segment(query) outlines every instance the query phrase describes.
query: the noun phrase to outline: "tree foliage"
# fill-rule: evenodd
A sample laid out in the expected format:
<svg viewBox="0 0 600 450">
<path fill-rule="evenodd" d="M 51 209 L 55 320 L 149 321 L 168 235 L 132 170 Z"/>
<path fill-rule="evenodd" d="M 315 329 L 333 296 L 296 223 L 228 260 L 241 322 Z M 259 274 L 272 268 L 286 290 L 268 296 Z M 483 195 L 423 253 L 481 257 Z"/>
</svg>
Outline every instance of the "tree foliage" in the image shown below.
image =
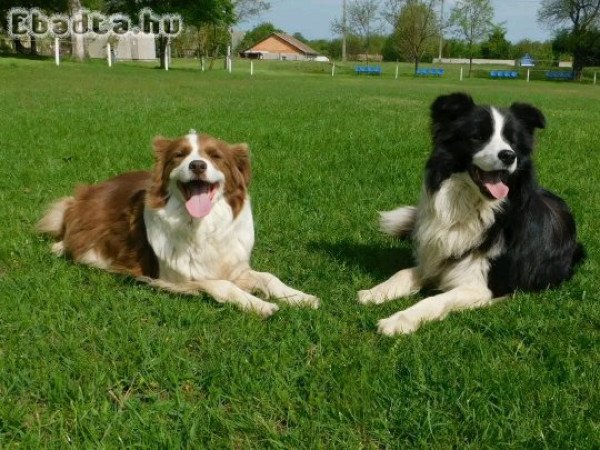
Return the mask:
<svg viewBox="0 0 600 450">
<path fill-rule="evenodd" d="M 331 27 L 334 32 L 341 35 L 346 30 L 351 35 L 360 37 L 363 42 L 364 51 L 368 54 L 371 48 L 371 40 L 372 36 L 377 34 L 381 29 L 379 10 L 380 4 L 379 0 L 350 0 L 347 6 L 347 29 L 344 30 L 344 25 L 341 19 L 337 19 L 333 21 Z"/>
<path fill-rule="evenodd" d="M 506 38 L 506 29 L 500 25 L 495 25 L 488 37 L 488 39 L 481 44 L 481 57 L 488 59 L 507 59 L 511 58 L 511 43 Z"/>
<path fill-rule="evenodd" d="M 244 22 L 253 17 L 257 16 L 263 12 L 270 9 L 270 2 L 263 0 L 231 0 L 234 8 L 235 16 L 235 22 L 238 23 Z"/>
<path fill-rule="evenodd" d="M 538 12 L 538 21 L 550 27 L 565 27 L 557 34 L 554 46 L 557 52 L 565 52 L 573 55 L 573 70 L 576 78 L 579 79 L 585 66 L 598 63 L 596 50 L 599 44 L 600 34 L 598 30 L 600 26 L 600 0 L 544 0 Z"/>
<path fill-rule="evenodd" d="M 490 0 L 458 0 L 451 12 L 449 22 L 454 29 L 457 35 L 466 41 L 469 51 L 469 74 L 472 72 L 473 48 L 475 44 L 479 43 L 489 34 L 493 27 L 494 10 L 491 4 Z"/>
<path fill-rule="evenodd" d="M 120 12 L 128 14 L 132 17 L 136 16 L 142 8 L 151 8 L 156 14 L 179 13 L 183 18 L 185 24 L 194 26 L 198 28 L 209 26 L 215 30 L 224 29 L 234 23 L 235 19 L 234 6 L 231 0 L 138 0 L 134 1 L 124 0 L 107 0 L 106 5 L 109 12 Z M 162 36 L 158 38 L 158 47 L 161 67 L 165 66 L 167 38 Z"/>
<path fill-rule="evenodd" d="M 243 51 L 249 48 L 267 37 L 271 34 L 275 32 L 282 32 L 282 31 L 269 22 L 265 22 L 258 25 L 254 28 L 246 33 L 244 37 L 240 43 L 237 50 L 239 51 Z"/>
<path fill-rule="evenodd" d="M 427 51 L 432 51 L 436 44 L 439 34 L 439 24 L 437 16 L 433 8 L 435 0 L 408 0 L 402 8 L 398 17 L 394 33 L 394 40 L 400 53 L 405 59 L 413 62 L 417 71 L 420 62 Z"/>
</svg>

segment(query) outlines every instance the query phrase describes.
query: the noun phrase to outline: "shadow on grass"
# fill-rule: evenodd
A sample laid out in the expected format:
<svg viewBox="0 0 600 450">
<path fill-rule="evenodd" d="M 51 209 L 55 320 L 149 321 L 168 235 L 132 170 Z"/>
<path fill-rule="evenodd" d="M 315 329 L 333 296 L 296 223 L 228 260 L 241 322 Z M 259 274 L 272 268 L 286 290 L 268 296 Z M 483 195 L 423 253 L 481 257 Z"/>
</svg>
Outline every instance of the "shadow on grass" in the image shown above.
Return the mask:
<svg viewBox="0 0 600 450">
<path fill-rule="evenodd" d="M 415 266 L 409 243 L 403 247 L 387 248 L 374 244 L 364 244 L 347 241 L 336 242 L 314 241 L 308 243 L 308 249 L 324 253 L 336 261 L 349 264 L 362 272 L 370 275 L 374 278 L 383 281 L 396 272 L 402 269 Z"/>
<path fill-rule="evenodd" d="M 1 52 L 0 50 L 0 58 L 4 58 L 8 59 L 9 58 L 14 59 L 27 60 L 44 61 L 51 60 L 54 58 L 51 56 L 39 55 L 23 53 L 19 53 Z"/>
</svg>

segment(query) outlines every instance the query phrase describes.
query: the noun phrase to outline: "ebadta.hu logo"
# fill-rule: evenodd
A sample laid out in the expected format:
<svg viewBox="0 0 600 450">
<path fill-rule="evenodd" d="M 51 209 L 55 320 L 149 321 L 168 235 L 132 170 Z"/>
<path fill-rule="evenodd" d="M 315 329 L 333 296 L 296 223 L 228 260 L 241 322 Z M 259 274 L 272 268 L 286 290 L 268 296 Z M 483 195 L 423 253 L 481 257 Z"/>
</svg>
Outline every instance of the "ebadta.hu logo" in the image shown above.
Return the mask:
<svg viewBox="0 0 600 450">
<path fill-rule="evenodd" d="M 183 18 L 178 14 L 166 14 L 158 15 L 148 8 L 140 10 L 137 23 L 134 23 L 128 15 L 120 13 L 106 15 L 100 12 L 83 9 L 76 12 L 71 16 L 64 14 L 46 14 L 38 8 L 26 8 L 16 7 L 9 10 L 7 14 L 8 33 L 13 39 L 25 36 L 31 36 L 37 38 L 51 37 L 64 38 L 74 35 L 93 36 L 120 36 L 129 32 L 151 34 L 172 38 L 177 36 L 181 33 L 183 26 Z"/>
</svg>

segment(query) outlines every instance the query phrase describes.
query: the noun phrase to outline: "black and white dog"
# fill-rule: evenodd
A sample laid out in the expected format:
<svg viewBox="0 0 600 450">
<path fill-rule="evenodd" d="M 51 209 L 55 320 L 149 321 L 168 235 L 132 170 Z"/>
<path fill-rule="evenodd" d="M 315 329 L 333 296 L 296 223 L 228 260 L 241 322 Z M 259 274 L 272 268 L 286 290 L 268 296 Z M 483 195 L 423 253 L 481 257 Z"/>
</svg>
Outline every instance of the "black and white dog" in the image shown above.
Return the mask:
<svg viewBox="0 0 600 450">
<path fill-rule="evenodd" d="M 431 106 L 433 150 L 426 166 L 424 186 L 418 207 L 404 207 L 381 214 L 381 229 L 391 235 L 411 234 L 416 246 L 417 266 L 397 273 L 384 283 L 358 293 L 359 301 L 364 304 L 378 304 L 415 293 L 425 286 L 441 290 L 441 294 L 432 296 L 379 322 L 379 332 L 388 335 L 413 332 L 424 322 L 443 319 L 450 311 L 475 308 L 490 304 L 516 290 L 535 291 L 558 285 L 572 276 L 576 265 L 584 258 L 584 248 L 576 241 L 576 227 L 571 212 L 562 199 L 538 186 L 531 157 L 535 128 L 545 128 L 545 119 L 540 110 L 528 104 L 514 103 L 507 109 L 476 105 L 470 96 L 461 93 L 438 97 Z"/>
</svg>

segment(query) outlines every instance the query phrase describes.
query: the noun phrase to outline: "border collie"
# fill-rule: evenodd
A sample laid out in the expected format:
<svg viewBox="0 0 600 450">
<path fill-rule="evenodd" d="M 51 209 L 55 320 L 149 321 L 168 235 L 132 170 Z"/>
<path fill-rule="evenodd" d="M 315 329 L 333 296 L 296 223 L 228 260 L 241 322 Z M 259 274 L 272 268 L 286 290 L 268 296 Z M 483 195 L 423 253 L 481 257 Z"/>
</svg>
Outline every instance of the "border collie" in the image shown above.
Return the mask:
<svg viewBox="0 0 600 450">
<path fill-rule="evenodd" d="M 470 96 L 462 93 L 455 93 L 437 98 L 431 106 L 433 150 L 426 166 L 424 183 L 419 207 L 404 207 L 381 214 L 381 230 L 392 235 L 412 234 L 415 245 L 416 267 L 400 271 L 383 283 L 357 294 L 362 304 L 378 304 L 415 293 L 426 286 L 443 291 L 378 322 L 379 332 L 388 335 L 413 332 L 424 322 L 442 319 L 453 310 L 471 309 L 491 304 L 516 290 L 537 291 L 556 286 L 572 277 L 575 267 L 584 257 L 584 248 L 576 241 L 576 227 L 572 214 L 563 200 L 538 186 L 531 157 L 535 129 L 545 127 L 545 117 L 536 107 L 522 103 L 514 103 L 507 109 L 476 105 Z"/>
<path fill-rule="evenodd" d="M 153 143 L 156 161 L 153 170 L 126 173 L 96 185 L 78 187 L 73 197 L 62 198 L 52 205 L 38 224 L 38 230 L 57 239 L 51 248 L 56 255 L 67 254 L 78 262 L 99 268 L 130 275 L 157 287 L 176 292 L 189 294 L 208 293 L 219 302 L 229 302 L 267 317 L 278 311 L 278 305 L 256 298 L 249 292 L 259 291 L 268 298 L 276 298 L 293 305 L 307 305 L 316 309 L 319 303 L 317 298 L 287 286 L 272 274 L 252 271 L 249 264 L 254 238 L 253 218 L 247 189 L 250 179 L 249 148 L 244 144 L 232 145 L 207 135 L 198 135 L 194 130 L 179 139 L 155 138 Z"/>
</svg>

